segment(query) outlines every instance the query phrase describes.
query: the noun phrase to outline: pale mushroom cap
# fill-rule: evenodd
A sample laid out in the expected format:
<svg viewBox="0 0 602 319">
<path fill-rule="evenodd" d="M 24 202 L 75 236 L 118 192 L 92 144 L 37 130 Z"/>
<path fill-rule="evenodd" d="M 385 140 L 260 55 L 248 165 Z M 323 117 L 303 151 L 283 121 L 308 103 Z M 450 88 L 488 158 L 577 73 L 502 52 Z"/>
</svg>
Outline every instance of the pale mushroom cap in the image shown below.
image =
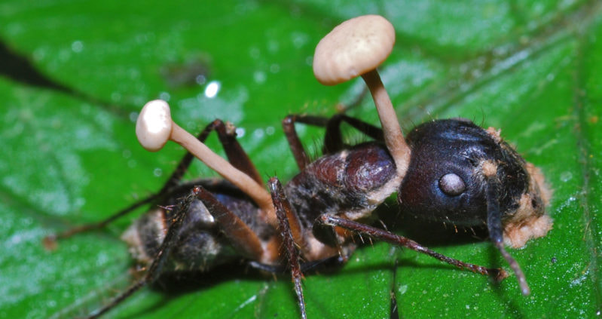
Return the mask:
<svg viewBox="0 0 602 319">
<path fill-rule="evenodd" d="M 164 100 L 154 100 L 145 104 L 138 117 L 136 125 L 136 134 L 139 142 L 147 151 L 157 151 L 163 148 L 163 147 L 170 138 L 172 129 L 172 122 L 169 105 Z"/>
<path fill-rule="evenodd" d="M 337 26 L 318 43 L 314 56 L 313 65 L 314 73 L 319 82 L 325 85 L 333 85 L 347 81 L 377 68 L 391 53 L 395 40 L 395 30 L 391 23 L 381 16 L 375 15 L 365 15 L 348 20 Z"/>
</svg>

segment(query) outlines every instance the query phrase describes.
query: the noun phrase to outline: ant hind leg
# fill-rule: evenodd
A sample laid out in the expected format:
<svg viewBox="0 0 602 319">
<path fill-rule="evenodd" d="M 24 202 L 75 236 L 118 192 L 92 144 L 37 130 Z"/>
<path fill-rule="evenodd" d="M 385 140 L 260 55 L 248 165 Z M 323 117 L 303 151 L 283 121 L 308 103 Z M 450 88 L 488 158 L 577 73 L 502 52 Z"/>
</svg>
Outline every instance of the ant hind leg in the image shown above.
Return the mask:
<svg viewBox="0 0 602 319">
<path fill-rule="evenodd" d="M 192 192 L 196 198 L 200 200 L 215 219 L 222 235 L 226 237 L 230 243 L 239 254 L 248 259 L 253 260 L 260 260 L 263 255 L 264 249 L 258 235 L 239 217 L 226 207 L 210 192 L 200 186 L 195 186 Z"/>
<path fill-rule="evenodd" d="M 111 302 L 88 316 L 87 319 L 92 319 L 97 318 L 109 311 L 128 298 L 141 288 L 155 281 L 161 273 L 161 268 L 168 257 L 171 249 L 177 243 L 178 235 L 188 212 L 191 204 L 196 198 L 196 194 L 193 192 L 184 199 L 178 206 L 176 213 L 173 218 L 173 222 L 168 229 L 164 239 L 155 257 L 149 267 L 143 278 L 134 283 L 126 290 L 113 299 Z"/>
<path fill-rule="evenodd" d="M 99 222 L 76 226 L 59 233 L 46 236 L 43 240 L 43 244 L 46 249 L 51 250 L 56 249 L 56 240 L 68 238 L 76 234 L 89 231 L 103 228 L 115 220 L 128 214 L 145 205 L 156 201 L 168 195 L 177 187 L 195 157 L 188 151 L 180 161 L 173 173 L 158 192 L 150 195 L 143 199 L 134 203 Z M 233 126 L 229 126 L 222 121 L 217 119 L 205 127 L 205 128 L 196 138 L 203 143 L 204 143 L 211 132 L 216 131 L 230 162 L 235 167 L 249 175 L 261 185 L 263 185 L 260 175 L 249 158 L 236 139 L 236 135 Z"/>
<path fill-rule="evenodd" d="M 97 318 L 110 310 L 128 298 L 141 288 L 154 282 L 159 278 L 163 265 L 168 258 L 172 249 L 178 244 L 179 236 L 190 209 L 191 204 L 196 200 L 200 200 L 214 217 L 223 234 L 230 242 L 236 251 L 246 258 L 257 260 L 263 255 L 263 249 L 261 243 L 257 235 L 239 218 L 216 199 L 215 196 L 201 186 L 195 186 L 190 193 L 178 205 L 175 213 L 171 219 L 172 221 L 162 242 L 148 269 L 143 278 L 134 283 L 127 289 L 116 297 L 108 304 L 92 314 L 87 318 Z"/>
</svg>

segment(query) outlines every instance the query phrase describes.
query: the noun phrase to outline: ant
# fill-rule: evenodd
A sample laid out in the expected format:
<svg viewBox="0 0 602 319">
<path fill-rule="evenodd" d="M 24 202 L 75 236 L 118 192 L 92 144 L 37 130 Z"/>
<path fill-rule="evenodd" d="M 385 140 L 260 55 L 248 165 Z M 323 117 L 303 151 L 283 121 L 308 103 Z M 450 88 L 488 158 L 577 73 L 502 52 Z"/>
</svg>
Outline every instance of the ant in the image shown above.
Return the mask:
<svg viewBox="0 0 602 319">
<path fill-rule="evenodd" d="M 161 273 L 184 270 L 210 271 L 215 267 L 241 259 L 247 260 L 249 265 L 267 272 L 277 272 L 285 268 L 290 270 L 302 318 L 306 318 L 305 302 L 301 282 L 303 270 L 330 259 L 344 264 L 356 248 L 354 235 L 367 236 L 421 252 L 460 268 L 502 279 L 508 276 L 503 269 L 492 269 L 460 261 L 437 253 L 409 239 L 366 224 L 375 209 L 395 191 L 402 211 L 422 217 L 468 227 L 487 227 L 491 240 L 509 264 L 516 276 L 523 294 L 530 294 L 522 269 L 506 250 L 504 243 L 521 248 L 529 239 L 545 236 L 553 222 L 544 209 L 550 198 L 543 176 L 536 167 L 528 163 L 491 128 L 486 130 L 465 119 L 436 120 L 417 126 L 404 139 L 396 114 L 375 68 L 391 53 L 395 33 L 391 23 L 379 16 L 362 16 L 347 21 L 338 26 L 317 45 L 313 68 L 317 79 L 324 84 L 333 85 L 362 75 L 374 99 L 382 129 L 343 114 L 328 118 L 303 115 L 289 115 L 283 121 L 283 128 L 300 172 L 284 186 L 273 176 L 268 182 L 269 193 L 253 164 L 237 141 L 233 127 L 219 120 L 209 124 L 196 139 L 172 121 L 168 104 L 160 99 L 146 103 L 138 118 L 135 132 L 142 146 L 150 151 L 159 151 L 170 138 L 189 150 L 163 188 L 157 193 L 117 213 L 105 221 L 72 229 L 46 239 L 47 244 L 83 231 L 99 228 L 145 204 L 155 202 L 162 205 L 152 209 L 134 223 L 123 236 L 137 262 L 148 266 L 144 277 L 88 318 L 96 318 L 113 308 L 144 286 L 155 282 Z M 322 127 L 326 130 L 322 157 L 310 162 L 295 130 L 296 123 Z M 204 179 L 186 183 L 179 183 L 194 155 L 225 179 Z M 340 125 L 345 122 L 374 140 L 350 147 L 342 141 Z M 216 154 L 202 143 L 212 131 L 216 131 L 229 161 Z"/>
</svg>

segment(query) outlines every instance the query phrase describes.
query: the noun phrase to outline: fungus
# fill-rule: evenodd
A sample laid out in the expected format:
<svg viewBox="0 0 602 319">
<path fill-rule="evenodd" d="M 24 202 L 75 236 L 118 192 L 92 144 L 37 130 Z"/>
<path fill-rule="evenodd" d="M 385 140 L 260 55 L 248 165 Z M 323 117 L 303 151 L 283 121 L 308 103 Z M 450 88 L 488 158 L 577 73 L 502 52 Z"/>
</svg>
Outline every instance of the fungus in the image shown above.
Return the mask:
<svg viewBox="0 0 602 319">
<path fill-rule="evenodd" d="M 223 158 L 212 151 L 204 144 L 192 135 L 183 129 L 172 120 L 169 106 L 165 101 L 159 100 L 154 100 L 147 103 L 140 112 L 136 125 L 136 134 L 139 141 L 142 146 L 149 151 L 155 152 L 163 148 L 167 141 L 171 140 L 179 144 L 212 169 L 252 198 L 258 204 L 260 208 L 266 212 L 271 220 L 275 221 L 275 214 L 270 195 L 266 190 L 249 176 L 236 168 Z"/>
<path fill-rule="evenodd" d="M 373 97 L 381 123 L 387 147 L 395 161 L 400 176 L 404 176 L 410 162 L 410 150 L 402 134 L 394 108 L 376 69 L 391 53 L 395 40 L 395 30 L 389 21 L 379 15 L 365 15 L 345 21 L 336 27 L 320 41 L 316 48 L 313 64 L 314 73 L 319 82 L 325 85 L 334 85 L 345 82 L 361 75 L 368 87 Z"/>
</svg>

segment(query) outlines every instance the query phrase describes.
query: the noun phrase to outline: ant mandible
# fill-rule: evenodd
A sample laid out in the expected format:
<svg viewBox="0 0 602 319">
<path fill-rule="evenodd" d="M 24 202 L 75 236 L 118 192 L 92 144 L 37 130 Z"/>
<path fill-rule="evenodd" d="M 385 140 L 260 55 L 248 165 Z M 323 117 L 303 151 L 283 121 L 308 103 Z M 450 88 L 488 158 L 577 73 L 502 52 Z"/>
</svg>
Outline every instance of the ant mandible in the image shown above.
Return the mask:
<svg viewBox="0 0 602 319">
<path fill-rule="evenodd" d="M 234 130 L 220 120 L 213 121 L 196 139 L 172 121 L 168 104 L 158 100 L 147 103 L 138 117 L 136 132 L 140 143 L 149 151 L 158 151 L 170 139 L 184 146 L 188 151 L 164 187 L 158 193 L 119 212 L 103 222 L 79 227 L 48 238 L 46 243 L 84 231 L 101 227 L 145 204 L 155 202 L 164 205 L 152 209 L 130 227 L 124 235 L 137 262 L 148 266 L 145 276 L 89 318 L 95 318 L 113 308 L 142 287 L 155 281 L 162 272 L 193 268 L 198 271 L 209 271 L 219 265 L 241 259 L 248 260 L 250 265 L 266 271 L 278 271 L 285 263 L 291 272 L 302 318 L 306 318 L 305 304 L 301 282 L 303 265 L 333 259 L 344 263 L 357 247 L 352 238 L 358 233 L 418 251 L 458 267 L 501 279 L 507 275 L 504 271 L 466 263 L 441 255 L 407 238 L 361 223 L 392 193 L 397 192 L 401 210 L 422 217 L 462 226 L 486 226 L 491 239 L 516 274 L 523 294 L 530 294 L 525 277 L 518 264 L 505 250 L 504 243 L 520 248 L 529 239 L 544 236 L 553 224 L 544 209 L 550 198 L 543 177 L 535 166 L 524 161 L 512 147 L 505 143 L 494 129 L 485 130 L 465 119 L 437 120 L 420 125 L 412 130 L 405 141 L 394 109 L 375 68 L 392 52 L 395 31 L 385 18 L 370 15 L 354 18 L 339 25 L 318 44 L 314 58 L 314 73 L 322 84 L 333 85 L 361 75 L 366 82 L 375 102 L 383 129 L 344 115 L 328 118 L 290 115 L 282 123 L 300 172 L 283 187 L 276 177 L 269 179 L 267 193 L 257 170 L 236 140 Z M 326 128 L 323 156 L 310 162 L 295 130 L 295 122 Z M 180 180 L 194 155 L 226 179 L 206 179 L 180 184 Z M 375 140 L 352 146 L 343 144 L 339 127 L 343 121 Z M 215 130 L 229 158 L 227 162 L 203 144 L 209 133 Z"/>
</svg>

